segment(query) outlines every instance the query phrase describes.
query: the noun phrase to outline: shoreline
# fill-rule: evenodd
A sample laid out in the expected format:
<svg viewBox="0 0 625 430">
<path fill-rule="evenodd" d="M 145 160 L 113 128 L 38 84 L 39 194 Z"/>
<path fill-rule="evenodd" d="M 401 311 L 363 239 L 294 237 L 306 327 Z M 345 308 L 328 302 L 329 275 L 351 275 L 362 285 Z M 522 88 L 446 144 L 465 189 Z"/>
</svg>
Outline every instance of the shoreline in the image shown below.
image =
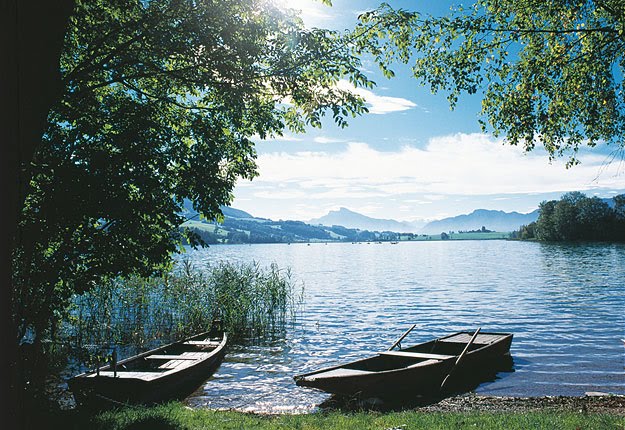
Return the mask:
<svg viewBox="0 0 625 430">
<path fill-rule="evenodd" d="M 530 397 L 500 396 L 484 395 L 471 392 L 445 398 L 431 404 L 389 407 L 377 399 L 370 399 L 352 407 L 320 407 L 315 411 L 299 413 L 286 412 L 282 413 L 257 411 L 234 408 L 220 408 L 192 407 L 186 404 L 184 400 L 172 402 L 191 412 L 209 411 L 216 412 L 232 412 L 250 415 L 267 416 L 312 415 L 330 413 L 349 414 L 355 412 L 367 412 L 383 414 L 398 412 L 437 413 L 499 413 L 508 412 L 513 413 L 536 412 L 563 412 L 603 414 L 613 414 L 625 417 L 625 394 L 615 394 L 592 392 L 582 396 L 550 396 Z M 68 414 L 80 414 L 82 410 L 75 408 L 61 410 Z M 138 406 L 144 408 L 158 407 L 157 404 L 152 406 Z"/>
<path fill-rule="evenodd" d="M 456 413 L 473 412 L 529 412 L 542 411 L 592 413 L 607 413 L 625 416 L 625 395 L 590 392 L 583 396 L 552 396 L 530 397 L 498 396 L 482 395 L 474 393 L 468 393 L 443 399 L 437 403 L 412 409 L 419 412 L 452 412 Z"/>
<path fill-rule="evenodd" d="M 399 403 L 393 406 L 387 405 L 379 399 L 369 399 L 352 405 L 348 405 L 331 402 L 325 405 L 319 404 L 317 411 L 298 413 L 284 413 L 262 412 L 239 409 L 215 409 L 189 406 L 184 400 L 176 402 L 186 409 L 194 411 L 206 410 L 221 411 L 219 410 L 259 415 L 305 415 L 328 412 L 376 411 L 382 413 L 404 410 L 403 411 L 448 413 L 481 412 L 523 412 L 551 410 L 590 413 L 613 413 L 625 416 L 625 394 L 618 394 L 598 392 L 589 392 L 581 396 L 498 396 L 468 392 L 421 404 Z M 68 391 L 60 390 L 60 392 L 53 393 L 47 392 L 56 399 L 48 399 L 57 406 L 51 406 L 59 412 L 72 414 L 82 412 L 75 407 L 72 396 Z"/>
<path fill-rule="evenodd" d="M 319 407 L 320 413 L 329 412 L 347 413 L 354 412 L 365 412 L 388 413 L 404 411 L 422 413 L 497 413 L 554 412 L 591 413 L 605 413 L 625 416 L 625 394 L 615 394 L 599 392 L 588 392 L 582 396 L 538 396 L 534 397 L 510 396 L 498 396 L 468 392 L 439 399 L 433 399 L 420 404 L 416 403 L 402 402 L 398 400 L 393 403 L 385 403 L 382 399 L 372 398 L 349 404 L 343 404 L 331 401 Z"/>
<path fill-rule="evenodd" d="M 430 405 L 383 411 L 372 408 L 362 408 L 357 410 L 337 409 L 320 409 L 311 413 L 264 413 L 226 409 L 192 408 L 181 401 L 152 406 L 117 408 L 99 412 L 91 411 L 50 409 L 33 404 L 27 409 L 32 412 L 23 418 L 24 428 L 106 429 L 129 430 L 156 428 L 160 429 L 215 430 L 255 428 L 259 430 L 274 430 L 278 428 L 298 428 L 332 430 L 343 430 L 356 428 L 365 430 L 423 428 L 441 429 L 452 428 L 515 429 L 538 428 L 580 428 L 621 428 L 625 423 L 625 395 L 600 393 L 589 393 L 585 396 L 505 397 L 481 395 L 472 392 L 443 399 Z"/>
</svg>

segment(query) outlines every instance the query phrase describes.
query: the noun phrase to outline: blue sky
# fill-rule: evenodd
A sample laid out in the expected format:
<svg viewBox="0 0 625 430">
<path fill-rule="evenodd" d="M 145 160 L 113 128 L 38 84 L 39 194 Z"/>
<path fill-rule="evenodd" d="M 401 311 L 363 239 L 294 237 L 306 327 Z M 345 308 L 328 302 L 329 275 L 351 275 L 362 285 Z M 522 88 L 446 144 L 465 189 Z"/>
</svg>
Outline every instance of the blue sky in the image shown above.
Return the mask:
<svg viewBox="0 0 625 430">
<path fill-rule="evenodd" d="M 363 67 L 378 85 L 371 90 L 357 90 L 368 102 L 370 113 L 350 121 L 349 127 L 340 129 L 327 120 L 322 129 L 312 129 L 304 134 L 286 134 L 278 139 L 256 140 L 260 176 L 251 181 L 238 181 L 232 206 L 265 218 L 306 220 L 324 215 L 330 210 L 345 207 L 368 216 L 409 221 L 438 219 L 470 212 L 479 208 L 530 213 L 542 200 L 555 199 L 567 191 L 580 190 L 591 196 L 609 197 L 625 191 L 625 166 L 621 160 L 610 163 L 610 148 L 581 152 L 582 164 L 567 170 L 564 166 L 566 159 L 549 163 L 546 153 L 539 149 L 525 154 L 520 148 L 503 145 L 502 140 L 481 132 L 478 122 L 480 96 L 463 96 L 454 111 L 450 110 L 444 94 L 434 95 L 411 78 L 409 66 L 395 66 L 396 77 L 390 80 L 383 77 L 375 65 L 365 61 Z M 334 0 L 332 8 L 311 0 L 284 1 L 291 7 L 302 10 L 302 16 L 307 26 L 339 29 L 352 28 L 359 12 L 376 7 L 379 1 Z M 438 1 L 389 1 L 393 6 L 435 15 L 446 13 L 453 2 Z"/>
</svg>

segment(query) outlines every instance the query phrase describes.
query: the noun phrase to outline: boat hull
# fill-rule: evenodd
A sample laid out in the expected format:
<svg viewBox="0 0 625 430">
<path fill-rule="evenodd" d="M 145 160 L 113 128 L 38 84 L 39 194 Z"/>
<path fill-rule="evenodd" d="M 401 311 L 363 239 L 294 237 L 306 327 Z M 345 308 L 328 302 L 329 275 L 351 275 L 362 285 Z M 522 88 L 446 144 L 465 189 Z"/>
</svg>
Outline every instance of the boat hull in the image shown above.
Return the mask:
<svg viewBox="0 0 625 430">
<path fill-rule="evenodd" d="M 447 376 L 452 372 L 452 380 L 446 389 L 452 389 L 457 386 L 456 382 L 497 367 L 497 362 L 508 355 L 513 335 L 505 334 L 484 333 L 482 339 L 492 336 L 496 340 L 487 344 L 477 344 L 474 349 L 468 352 L 456 367 L 455 364 L 459 354 L 451 354 L 450 351 L 460 351 L 467 343 L 456 342 L 452 345 L 443 345 L 446 339 L 461 335 L 466 336 L 470 333 L 456 333 L 456 334 L 393 352 L 382 352 L 375 356 L 301 375 L 295 377 L 296 385 L 313 388 L 334 394 L 349 396 L 395 396 L 411 394 L 428 396 L 441 393 L 441 385 Z M 424 352 L 435 350 L 437 347 L 448 354 L 429 354 Z M 416 358 L 411 355 L 423 357 Z"/>
<path fill-rule="evenodd" d="M 117 405 L 136 404 L 153 404 L 171 400 L 181 399 L 192 393 L 198 386 L 212 375 L 222 362 L 225 352 L 227 337 L 224 333 L 219 345 L 207 353 L 205 358 L 198 360 L 187 366 L 183 366 L 178 370 L 169 370 L 165 371 L 156 369 L 147 370 L 129 371 L 121 370 L 126 366 L 131 367 L 138 360 L 146 361 L 148 358 L 168 349 L 171 350 L 187 341 L 196 339 L 204 335 L 196 336 L 120 361 L 118 365 L 120 369 L 115 375 L 111 366 L 100 367 L 99 371 L 85 373 L 70 379 L 68 383 L 78 405 L 88 408 L 104 408 Z M 150 370 L 155 374 L 150 376 Z"/>
</svg>

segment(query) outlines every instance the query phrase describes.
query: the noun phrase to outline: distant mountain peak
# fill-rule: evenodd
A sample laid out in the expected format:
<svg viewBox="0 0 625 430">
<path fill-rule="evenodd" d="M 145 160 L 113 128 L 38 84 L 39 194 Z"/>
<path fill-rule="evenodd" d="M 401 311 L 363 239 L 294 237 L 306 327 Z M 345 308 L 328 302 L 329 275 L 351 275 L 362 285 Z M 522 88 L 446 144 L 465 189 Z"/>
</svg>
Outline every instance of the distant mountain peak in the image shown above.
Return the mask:
<svg viewBox="0 0 625 430">
<path fill-rule="evenodd" d="M 343 207 L 338 208 L 340 209 L 330 210 L 328 214 L 352 214 L 364 216 L 364 215 L 359 214 L 356 212 L 344 207 Z"/>
<path fill-rule="evenodd" d="M 228 217 L 235 218 L 239 218 L 243 219 L 250 218 L 254 218 L 252 215 L 244 211 L 228 206 L 220 206 L 220 210 L 222 211 L 223 215 Z"/>
<path fill-rule="evenodd" d="M 406 222 L 402 222 L 390 219 L 379 219 L 370 217 L 356 212 L 344 207 L 338 209 L 329 211 L 327 215 L 315 219 L 311 219 L 308 223 L 313 225 L 338 226 L 362 230 L 375 231 L 410 232 L 416 232 L 421 225 Z"/>
<path fill-rule="evenodd" d="M 431 234 L 437 234 L 442 232 L 455 231 L 470 231 L 478 229 L 482 227 L 493 231 L 504 232 L 518 230 L 521 225 L 526 225 L 537 220 L 538 216 L 538 209 L 527 214 L 523 214 L 516 212 L 506 212 L 499 210 L 478 209 L 468 214 L 460 215 L 430 222 L 421 229 L 420 233 Z"/>
<path fill-rule="evenodd" d="M 244 211 L 234 208 L 230 206 L 226 206 L 222 205 L 220 209 L 225 217 L 245 219 L 252 218 L 256 218 L 248 213 Z M 184 199 L 183 204 L 183 212 L 187 218 L 194 218 L 198 217 L 199 213 L 195 209 L 191 200 L 187 199 Z"/>
</svg>

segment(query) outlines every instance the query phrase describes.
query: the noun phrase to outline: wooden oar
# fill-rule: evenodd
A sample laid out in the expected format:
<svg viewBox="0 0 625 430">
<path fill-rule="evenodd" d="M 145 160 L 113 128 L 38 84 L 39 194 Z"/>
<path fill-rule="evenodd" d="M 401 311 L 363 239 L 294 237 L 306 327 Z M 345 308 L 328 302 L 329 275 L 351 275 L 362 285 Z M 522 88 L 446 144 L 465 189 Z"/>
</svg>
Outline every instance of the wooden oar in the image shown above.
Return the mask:
<svg viewBox="0 0 625 430">
<path fill-rule="evenodd" d="M 398 338 L 388 350 L 389 351 L 393 350 L 397 345 L 401 343 L 401 342 L 416 326 L 416 324 L 413 324 L 402 336 Z"/>
<path fill-rule="evenodd" d="M 461 362 L 468 350 L 471 344 L 473 343 L 481 329 L 482 328 L 478 328 L 473 335 L 456 361 L 441 384 L 439 391 L 442 391 L 445 385 L 452 373 L 456 368 L 460 362 Z"/>
<path fill-rule="evenodd" d="M 113 370 L 114 375 L 112 376 L 117 377 L 117 351 L 115 347 L 112 352 L 112 355 L 111 366 Z"/>
</svg>

